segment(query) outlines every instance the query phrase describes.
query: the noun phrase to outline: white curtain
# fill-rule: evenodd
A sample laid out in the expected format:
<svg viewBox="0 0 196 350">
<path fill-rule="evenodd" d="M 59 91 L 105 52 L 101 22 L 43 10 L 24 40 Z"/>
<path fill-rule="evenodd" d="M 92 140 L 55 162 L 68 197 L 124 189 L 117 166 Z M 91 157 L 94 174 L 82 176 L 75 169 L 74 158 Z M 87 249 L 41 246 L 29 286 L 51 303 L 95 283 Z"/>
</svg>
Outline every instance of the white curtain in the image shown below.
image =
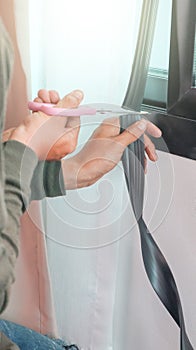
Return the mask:
<svg viewBox="0 0 196 350">
<path fill-rule="evenodd" d="M 145 274 L 140 251 L 139 235 L 128 198 L 122 169 L 120 165 L 91 188 L 68 192 L 65 198 L 44 200 L 43 205 L 47 249 L 59 335 L 71 342 L 77 343 L 84 350 L 119 350 L 123 349 L 144 350 L 179 350 L 179 331 L 155 295 Z M 57 89 L 62 95 L 76 88 L 82 89 L 85 94 L 85 103 L 100 103 L 121 105 L 128 84 L 135 45 L 142 1 L 114 0 L 102 0 L 94 2 L 88 0 L 68 2 L 64 0 L 48 1 L 29 0 L 29 47 L 30 53 L 31 97 L 33 98 L 39 88 Z M 195 225 L 195 216 L 185 209 L 182 215 L 182 206 L 178 202 L 183 196 L 187 205 L 194 196 L 190 184 L 194 182 L 195 166 L 194 162 L 159 152 L 159 162 L 155 165 L 150 164 L 146 181 L 145 208 L 146 219 L 169 261 L 172 265 L 182 293 L 188 331 L 191 335 L 191 340 L 196 343 L 196 336 L 194 326 L 196 319 L 196 310 L 194 300 L 196 284 L 192 284 L 194 271 L 196 264 L 194 239 Z M 101 122 L 104 116 L 83 117 L 79 145 L 79 149 L 96 126 Z M 180 220 L 176 229 L 176 216 Z M 192 254 L 186 258 L 189 248 Z M 185 165 L 187 173 L 181 172 Z M 176 252 L 176 239 L 179 244 Z M 187 189 L 183 191 L 182 182 Z M 186 273 L 188 268 L 190 275 Z"/>
</svg>

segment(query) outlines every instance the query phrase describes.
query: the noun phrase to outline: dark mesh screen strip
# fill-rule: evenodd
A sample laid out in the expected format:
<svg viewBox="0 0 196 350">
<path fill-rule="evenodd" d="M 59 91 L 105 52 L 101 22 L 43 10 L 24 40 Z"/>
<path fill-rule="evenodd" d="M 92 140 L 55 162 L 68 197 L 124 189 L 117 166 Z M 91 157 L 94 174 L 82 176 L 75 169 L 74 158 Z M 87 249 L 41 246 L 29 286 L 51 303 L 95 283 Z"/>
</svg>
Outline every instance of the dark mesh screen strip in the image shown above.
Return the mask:
<svg viewBox="0 0 196 350">
<path fill-rule="evenodd" d="M 178 291 L 174 277 L 168 264 L 162 253 L 154 240 L 145 223 L 142 216 L 143 206 L 144 182 L 144 145 L 142 139 L 141 139 L 128 146 L 123 155 L 122 160 L 126 181 L 134 213 L 137 220 L 140 233 L 142 256 L 146 272 L 152 287 L 167 310 L 180 328 L 180 333 L 181 337 L 180 342 L 181 345 L 180 350 L 193 350 L 193 348 L 186 333 L 182 307 Z M 121 129 L 124 130 L 129 125 L 140 119 L 140 115 L 129 115 L 121 116 Z"/>
</svg>

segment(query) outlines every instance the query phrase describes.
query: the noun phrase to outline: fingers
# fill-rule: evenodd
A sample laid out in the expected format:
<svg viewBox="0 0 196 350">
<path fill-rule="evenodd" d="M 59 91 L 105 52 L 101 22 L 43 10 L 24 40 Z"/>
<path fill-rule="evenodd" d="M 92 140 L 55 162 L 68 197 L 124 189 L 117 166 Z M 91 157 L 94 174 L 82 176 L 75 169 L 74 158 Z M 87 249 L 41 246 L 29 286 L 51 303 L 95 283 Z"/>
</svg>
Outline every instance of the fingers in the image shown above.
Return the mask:
<svg viewBox="0 0 196 350">
<path fill-rule="evenodd" d="M 64 108 L 77 108 L 81 102 L 84 96 L 82 91 L 80 90 L 74 90 L 63 98 L 64 99 L 61 99 L 57 105 L 57 107 Z M 80 122 L 80 118 L 78 117 L 71 117 L 67 118 L 66 128 L 70 128 L 70 130 L 73 129 L 72 132 L 73 133 L 74 133 L 76 138 L 78 137 Z"/>
<path fill-rule="evenodd" d="M 139 138 L 145 133 L 147 133 L 154 137 L 158 138 L 162 135 L 161 131 L 159 128 L 149 121 L 145 119 L 141 119 L 141 120 L 131 125 L 124 131 L 119 135 L 117 136 L 117 140 L 120 142 L 125 146 L 127 146 L 131 143 L 135 141 Z M 155 155 L 155 150 L 154 145 L 151 141 L 146 135 L 146 139 L 147 147 L 147 151 L 150 155 L 150 156 L 154 161 Z"/>
<path fill-rule="evenodd" d="M 84 96 L 82 91 L 80 90 L 74 90 L 63 98 L 57 103 L 57 107 L 64 108 L 77 108 L 83 99 Z"/>
<path fill-rule="evenodd" d="M 143 119 L 139 120 L 141 121 L 136 122 L 130 126 L 119 135 L 115 137 L 116 141 L 121 143 L 124 147 L 126 147 L 130 144 L 135 141 L 143 135 L 147 128 L 148 122 L 147 120 Z"/>
<path fill-rule="evenodd" d="M 57 104 L 58 107 L 65 108 L 73 108 L 78 107 L 78 106 L 81 102 L 84 96 L 82 91 L 80 90 L 75 90 L 65 96 L 64 98 L 60 99 L 59 95 L 57 91 L 53 90 L 40 89 L 38 92 L 38 96 L 33 100 L 36 102 L 41 102 L 48 103 Z"/>
<path fill-rule="evenodd" d="M 77 108 L 81 102 L 84 96 L 82 91 L 80 90 L 75 90 L 68 94 L 62 99 L 60 101 L 59 95 L 55 90 L 51 90 L 49 91 L 45 89 L 42 89 L 38 91 L 38 97 L 34 99 L 35 102 L 39 102 L 50 103 L 56 104 L 57 107 L 64 108 Z M 79 128 L 80 121 L 79 117 L 73 118 L 66 118 L 66 125 L 64 125 L 68 128 L 75 128 L 76 137 L 78 135 L 79 129 L 77 131 L 77 128 Z"/>
<path fill-rule="evenodd" d="M 101 125 L 104 126 L 111 126 L 120 127 L 120 121 L 118 117 L 112 117 L 104 119 Z"/>
<path fill-rule="evenodd" d="M 49 92 L 50 102 L 54 104 L 56 104 L 60 101 L 60 97 L 57 91 L 53 90 L 50 90 Z"/>
<path fill-rule="evenodd" d="M 157 138 L 161 137 L 162 133 L 160 129 L 155 125 L 149 121 L 147 121 L 147 123 L 146 132 L 152 136 Z"/>
<path fill-rule="evenodd" d="M 38 96 L 34 99 L 34 102 L 39 102 L 50 103 L 54 104 L 58 103 L 60 99 L 59 95 L 57 91 L 53 90 L 40 89 L 38 92 Z"/>
<path fill-rule="evenodd" d="M 93 135 L 97 137 L 98 138 L 102 138 L 113 137 L 119 135 L 120 129 L 120 122 L 118 117 L 114 117 L 110 118 L 106 118 L 96 130 L 95 128 L 95 131 Z"/>
<path fill-rule="evenodd" d="M 63 99 L 61 99 L 57 105 L 57 107 L 66 108 L 77 108 L 81 102 L 84 96 L 82 91 L 80 90 L 75 90 L 70 93 L 71 94 L 66 95 Z M 80 122 L 80 118 L 78 117 L 71 117 L 67 118 L 66 128 L 68 128 L 73 129 L 73 133 L 75 133 L 75 136 L 78 137 Z"/>
<path fill-rule="evenodd" d="M 153 143 L 147 135 L 144 135 L 144 142 L 146 154 L 147 154 L 149 159 L 152 161 L 157 161 L 158 158 L 155 147 Z"/>
<path fill-rule="evenodd" d="M 116 130 L 120 130 L 120 121 L 118 117 L 114 117 L 112 118 L 108 118 L 103 121 L 101 125 L 101 127 L 105 129 L 106 130 L 110 131 L 111 137 L 112 135 L 112 126 L 114 127 L 113 132 L 114 136 L 118 134 Z M 145 129 L 147 133 L 156 138 L 161 137 L 162 133 L 160 129 L 155 125 L 151 122 L 146 119 L 142 119 L 140 120 L 146 123 L 146 129 Z M 127 128 L 127 130 L 134 131 L 132 127 L 132 125 L 137 125 L 137 123 L 131 125 Z M 136 131 L 136 136 L 137 134 L 137 129 Z M 139 123 L 138 126 L 139 128 Z"/>
<path fill-rule="evenodd" d="M 147 166 L 148 164 L 146 156 L 144 156 L 144 173 L 147 174 Z"/>
<path fill-rule="evenodd" d="M 42 100 L 42 102 L 46 103 L 50 103 L 50 98 L 49 91 L 45 89 L 42 89 L 38 91 L 38 98 Z"/>
</svg>

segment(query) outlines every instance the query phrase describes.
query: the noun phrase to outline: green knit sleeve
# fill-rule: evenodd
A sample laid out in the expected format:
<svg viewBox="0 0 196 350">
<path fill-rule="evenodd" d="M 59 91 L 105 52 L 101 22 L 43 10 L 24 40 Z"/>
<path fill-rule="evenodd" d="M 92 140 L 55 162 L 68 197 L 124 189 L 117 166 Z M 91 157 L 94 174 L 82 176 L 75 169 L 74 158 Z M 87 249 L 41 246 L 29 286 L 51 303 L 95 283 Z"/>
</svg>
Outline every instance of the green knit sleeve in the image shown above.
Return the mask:
<svg viewBox="0 0 196 350">
<path fill-rule="evenodd" d="M 64 183 L 61 165 L 61 161 L 40 161 L 35 169 L 31 184 L 31 200 L 40 200 L 46 197 L 56 197 L 65 195 L 65 192 Z"/>
<path fill-rule="evenodd" d="M 0 314 L 5 308 L 9 299 L 9 292 L 11 284 L 14 282 L 14 267 L 16 258 L 18 254 L 19 239 L 18 234 L 20 222 L 20 217 L 25 210 L 29 203 L 31 190 L 30 189 L 31 180 L 36 166 L 38 162 L 38 158 L 34 152 L 23 144 L 13 140 L 1 145 L 1 150 L 4 157 L 4 198 L 0 198 L 0 215 L 4 220 L 4 224 L 0 226 Z M 2 212 L 3 205 L 5 209 L 5 213 Z"/>
</svg>

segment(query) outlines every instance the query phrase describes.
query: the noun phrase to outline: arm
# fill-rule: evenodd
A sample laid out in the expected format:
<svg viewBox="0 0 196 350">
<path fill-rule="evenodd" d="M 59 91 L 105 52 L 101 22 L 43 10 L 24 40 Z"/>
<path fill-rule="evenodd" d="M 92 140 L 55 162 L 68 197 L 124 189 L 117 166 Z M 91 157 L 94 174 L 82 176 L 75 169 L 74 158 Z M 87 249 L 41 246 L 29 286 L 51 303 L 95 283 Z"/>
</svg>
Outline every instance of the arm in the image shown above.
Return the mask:
<svg viewBox="0 0 196 350">
<path fill-rule="evenodd" d="M 18 251 L 18 231 L 21 216 L 29 202 L 31 190 L 30 185 L 34 171 L 39 160 L 46 159 L 57 159 L 70 151 L 70 143 L 73 150 L 76 143 L 79 130 L 79 119 L 74 133 L 69 132 L 70 126 L 67 120 L 50 118 L 42 113 L 38 113 L 33 116 L 29 115 L 19 127 L 13 129 L 8 133 L 5 144 L 0 143 L 0 313 L 3 312 L 8 302 L 10 289 L 11 285 L 14 281 L 14 267 Z M 7 34 L 1 21 L 0 22 L 0 54 L 1 58 L 0 63 L 0 134 L 2 133 L 6 109 L 6 105 L 7 93 L 11 72 L 12 55 L 13 51 Z M 58 145 L 58 139 L 62 139 L 67 147 L 64 149 L 63 154 L 58 153 L 59 147 L 55 153 L 52 151 L 54 143 Z M 80 93 L 79 98 L 75 98 L 76 102 L 84 96 Z M 47 134 L 47 138 L 42 136 Z M 63 105 L 64 100 L 60 101 Z"/>
<path fill-rule="evenodd" d="M 61 161 L 62 166 L 60 170 L 60 162 L 54 162 L 46 164 L 39 164 L 36 169 L 32 183 L 32 187 L 33 199 L 41 199 L 47 196 L 51 197 L 56 196 L 60 196 L 65 194 L 64 189 L 72 189 L 86 187 L 94 183 L 105 174 L 114 168 L 120 160 L 124 151 L 128 144 L 134 141 L 144 133 L 144 139 L 146 154 L 151 161 L 157 161 L 157 156 L 156 151 L 153 143 L 147 135 L 148 133 L 155 137 L 161 137 L 161 131 L 153 124 L 145 120 L 142 121 L 130 126 L 127 130 L 120 134 L 120 127 L 119 118 L 111 118 L 105 120 L 95 131 L 79 153 L 72 157 Z M 58 92 L 54 91 L 40 90 L 35 101 L 49 103 L 57 103 L 59 100 Z M 55 152 L 56 145 L 54 145 L 53 152 Z M 145 171 L 146 169 L 147 163 L 145 159 Z M 63 143 L 58 145 L 63 148 Z"/>
<path fill-rule="evenodd" d="M 132 125 L 120 135 L 119 118 L 112 118 L 104 121 L 94 132 L 81 151 L 74 156 L 67 159 L 66 158 L 61 161 L 51 162 L 39 162 L 34 174 L 31 185 L 32 191 L 32 199 L 38 200 L 47 197 L 55 197 L 65 195 L 65 189 L 69 190 L 79 188 L 90 186 L 115 167 L 121 159 L 123 153 L 128 144 L 133 142 L 145 132 L 150 134 L 155 137 L 161 137 L 161 131 L 153 124 L 145 120 L 143 120 Z M 145 133 L 144 138 L 145 148 L 148 156 L 151 161 L 156 161 L 157 159 L 156 151 L 154 145 Z"/>
<path fill-rule="evenodd" d="M 31 184 L 31 200 L 40 200 L 46 197 L 53 197 L 60 196 L 65 194 L 63 174 L 62 172 L 61 161 L 50 161 L 47 160 L 43 161 L 39 161 L 34 173 Z M 47 155 L 47 159 L 51 160 L 54 159 L 61 159 L 65 155 L 71 151 L 75 149 L 77 141 L 79 130 L 79 118 L 69 118 L 67 125 L 66 123 L 65 133 L 53 143 Z M 38 102 L 43 100 L 46 102 L 55 103 L 65 108 L 72 108 L 77 107 L 80 103 L 83 97 L 83 93 L 79 90 L 75 90 L 60 100 L 59 96 L 57 92 L 52 90 L 49 91 L 41 89 L 38 94 L 40 96 L 34 100 Z M 16 128 L 14 128 L 4 131 L 3 136 L 3 141 L 5 142 L 9 140 Z M 55 123 L 57 119 L 52 118 L 51 122 Z M 60 122 L 63 123 L 63 129 L 64 127 L 64 121 L 61 117 Z"/>
<path fill-rule="evenodd" d="M 111 118 L 105 120 L 95 131 L 80 152 L 73 157 L 59 161 L 48 162 L 48 161 L 39 162 L 34 173 L 31 185 L 31 200 L 39 200 L 48 197 L 55 197 L 65 195 L 65 189 L 72 189 L 86 187 L 95 183 L 100 178 L 115 167 L 120 160 L 124 151 L 128 144 L 134 141 L 144 133 L 144 139 L 146 154 L 151 161 L 157 161 L 157 156 L 156 151 L 153 143 L 147 135 L 148 133 L 155 137 L 161 137 L 161 131 L 153 124 L 145 120 L 130 126 L 127 130 L 120 134 L 120 129 L 119 118 Z M 74 97 L 72 93 L 68 95 L 61 101 L 56 91 L 48 91 L 43 89 L 38 92 L 38 96 L 35 101 L 40 102 L 53 103 L 65 107 L 77 107 L 81 100 Z M 67 142 L 69 139 L 66 134 L 55 142 L 49 153 L 50 159 L 61 158 L 67 153 Z M 77 118 L 69 118 L 69 128 L 71 131 L 70 135 L 77 137 L 78 133 Z M 8 138 L 13 129 L 4 132 L 4 141 Z M 145 164 L 147 165 L 146 159 Z"/>
<path fill-rule="evenodd" d="M 17 141 L 9 141 L 1 147 L 1 154 L 3 154 L 4 160 L 4 193 L 0 200 L 1 202 L 1 213 L 0 212 L 1 219 L 4 218 L 4 223 L 1 227 L 0 234 L 0 291 L 0 313 L 4 310 L 7 305 L 9 298 L 9 292 L 11 284 L 14 282 L 14 271 L 15 261 L 18 254 L 18 231 L 20 222 L 20 218 L 25 209 L 28 204 L 30 196 L 30 185 L 34 170 L 37 164 L 38 159 L 34 152 Z M 4 205 L 4 214 L 2 211 Z"/>
<path fill-rule="evenodd" d="M 14 279 L 13 269 L 18 251 L 18 243 L 17 241 L 19 221 L 23 209 L 27 203 L 30 184 L 31 176 L 37 163 L 37 156 L 30 150 L 29 156 L 27 161 L 28 173 L 28 181 L 24 183 L 22 188 L 20 184 L 20 172 L 23 154 L 26 147 L 23 145 L 16 142 L 9 142 L 5 144 L 0 144 L 0 312 L 3 311 L 7 304 L 10 286 Z M 13 61 L 13 50 L 7 33 L 1 21 L 0 22 L 0 54 L 1 58 L 0 63 L 0 117 L 0 133 L 2 132 L 6 107 L 7 92 L 11 73 L 11 69 Z"/>
<path fill-rule="evenodd" d="M 63 174 L 62 170 L 61 161 L 40 161 L 35 169 L 31 184 L 31 200 L 40 200 L 46 197 L 56 197 L 65 195 L 65 188 Z"/>
<path fill-rule="evenodd" d="M 67 159 L 66 158 L 61 161 L 45 162 L 40 162 L 36 168 L 31 184 L 32 194 L 31 199 L 38 200 L 47 197 L 55 197 L 65 195 L 65 189 L 68 190 L 90 186 L 115 167 L 121 159 L 123 153 L 128 144 L 134 141 L 146 131 L 155 137 L 161 137 L 161 132 L 157 127 L 148 121 L 144 120 L 131 126 L 123 133 L 119 135 L 120 128 L 119 126 L 119 118 L 113 118 L 106 120 L 98 127 L 84 146 L 83 149 L 74 156 Z M 145 146 L 147 155 L 151 161 L 156 161 L 157 159 L 156 151 L 154 145 L 146 135 L 144 135 Z"/>
<path fill-rule="evenodd" d="M 51 147 L 56 139 L 59 140 L 59 135 L 64 139 L 68 136 L 64 134 L 64 126 L 60 125 L 55 131 L 55 139 L 51 131 L 51 139 L 47 145 L 43 137 L 44 130 L 53 131 L 54 123 L 47 128 L 47 122 L 44 115 L 38 116 L 37 120 L 32 118 L 28 120 L 26 125 L 22 125 L 15 129 L 10 136 L 9 140 L 5 143 L 0 145 L 1 149 L 0 151 L 2 160 L 1 162 L 2 172 L 2 190 L 4 190 L 1 197 L 2 210 L 0 209 L 1 220 L 3 224 L 0 231 L 0 313 L 4 310 L 8 302 L 10 285 L 14 282 L 14 268 L 15 262 L 18 252 L 18 233 L 20 218 L 29 202 L 31 193 L 31 181 L 39 159 L 41 168 L 44 163 L 42 160 L 48 153 L 48 149 L 51 149 L 50 154 L 54 159 L 59 157 L 59 152 L 53 152 Z M 48 182 L 51 183 L 60 171 L 60 162 L 56 162 L 57 166 L 54 167 L 55 162 L 50 164 L 54 170 L 51 172 L 51 176 L 47 176 L 46 187 Z M 50 186 L 50 195 L 56 194 L 55 186 Z M 46 160 L 44 169 L 45 173 L 50 167 L 49 162 Z M 57 120 L 53 118 L 52 122 Z M 66 147 L 65 152 L 68 152 Z M 38 189 L 39 196 L 40 193 Z"/>
<path fill-rule="evenodd" d="M 157 161 L 157 155 L 154 145 L 146 134 L 150 134 L 154 137 L 160 137 L 161 133 L 160 129 L 150 122 L 144 119 L 133 124 L 120 134 L 120 129 L 119 118 L 111 118 L 105 120 L 94 132 L 88 141 L 84 146 L 83 149 L 74 156 L 67 159 L 62 160 L 62 164 L 64 183 L 66 189 L 72 189 L 90 186 L 115 167 L 121 159 L 123 152 L 128 145 L 137 140 L 140 136 L 144 135 L 145 150 L 148 156 L 151 161 Z"/>
</svg>

